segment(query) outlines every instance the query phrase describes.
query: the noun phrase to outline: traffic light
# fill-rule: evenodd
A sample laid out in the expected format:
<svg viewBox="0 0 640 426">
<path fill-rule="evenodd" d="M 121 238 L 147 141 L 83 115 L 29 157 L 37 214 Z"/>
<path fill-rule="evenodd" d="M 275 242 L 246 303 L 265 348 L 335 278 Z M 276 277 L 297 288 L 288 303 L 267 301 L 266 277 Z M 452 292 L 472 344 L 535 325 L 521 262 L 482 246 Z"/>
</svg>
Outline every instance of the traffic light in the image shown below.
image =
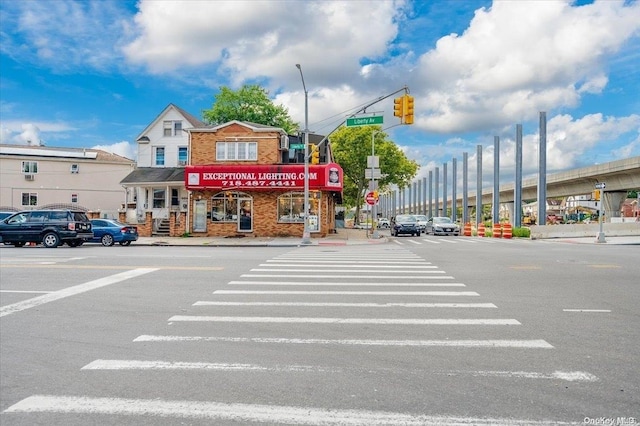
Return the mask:
<svg viewBox="0 0 640 426">
<path fill-rule="evenodd" d="M 404 96 L 400 96 L 402 97 L 395 98 L 394 101 L 394 116 L 399 117 L 401 118 L 401 122 L 404 115 Z"/>
<path fill-rule="evenodd" d="M 596 201 L 600 201 L 600 190 L 594 190 L 592 194 L 592 199 Z"/>
<path fill-rule="evenodd" d="M 405 93 L 404 98 L 404 124 L 409 124 L 407 125 L 413 124 L 414 120 L 414 98 L 411 96 Z"/>
<path fill-rule="evenodd" d="M 310 145 L 311 151 L 311 164 L 319 164 L 320 161 L 319 156 L 319 149 L 317 145 L 313 144 Z"/>
</svg>

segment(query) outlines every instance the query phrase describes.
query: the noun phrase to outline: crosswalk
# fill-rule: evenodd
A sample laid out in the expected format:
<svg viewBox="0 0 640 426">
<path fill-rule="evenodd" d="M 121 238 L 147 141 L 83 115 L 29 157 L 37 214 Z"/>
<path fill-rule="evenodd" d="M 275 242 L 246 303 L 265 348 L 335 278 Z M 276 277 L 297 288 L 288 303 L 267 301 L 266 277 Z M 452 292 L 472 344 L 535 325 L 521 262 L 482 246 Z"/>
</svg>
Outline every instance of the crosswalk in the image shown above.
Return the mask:
<svg viewBox="0 0 640 426">
<path fill-rule="evenodd" d="M 407 245 L 431 245 L 448 244 L 471 245 L 494 244 L 522 244 L 531 243 L 531 240 L 525 239 L 516 239 L 490 238 L 447 236 L 424 235 L 420 237 L 414 237 L 402 236 L 391 238 L 391 242 L 400 246 Z"/>
<path fill-rule="evenodd" d="M 80 369 L 90 374 L 115 374 L 127 371 L 142 374 L 166 374 L 169 381 L 171 372 L 233 375 L 234 379 L 254 387 L 253 375 L 267 375 L 292 383 L 306 375 L 320 379 L 327 376 L 358 378 L 367 375 L 386 374 L 486 378 L 505 380 L 538 380 L 591 383 L 599 380 L 592 373 L 576 371 L 527 371 L 524 365 L 512 370 L 464 369 L 429 369 L 421 365 L 389 366 L 377 371 L 375 366 L 361 366 L 355 361 L 332 357 L 331 362 L 303 354 L 324 353 L 332 348 L 343 348 L 356 357 L 391 348 L 412 351 L 451 350 L 551 351 L 555 348 L 541 336 L 531 336 L 524 332 L 520 319 L 501 315 L 500 307 L 440 268 L 401 246 L 413 240 L 402 238 L 394 245 L 376 245 L 355 249 L 349 246 L 297 248 L 263 262 L 217 289 L 205 300 L 193 300 L 194 313 L 177 312 L 167 319 L 167 328 L 175 332 L 163 334 L 141 334 L 132 340 L 135 345 L 145 345 L 145 353 L 185 353 L 181 345 L 189 345 L 191 355 L 186 359 L 95 359 Z M 503 425 L 515 424 L 536 425 L 559 424 L 555 421 L 529 419 L 462 417 L 454 412 L 450 415 L 365 409 L 361 407 L 298 405 L 252 401 L 161 399 L 142 395 L 138 398 L 124 398 L 120 395 L 89 396 L 57 395 L 31 395 L 3 411 L 15 415 L 69 414 L 129 416 L 136 425 L 136 418 L 150 417 L 259 424 L 343 425 L 406 425 L 454 424 Z M 243 344 L 244 351 L 255 355 L 248 360 L 232 362 L 215 346 L 228 348 Z M 292 357 L 294 349 L 304 347 L 312 350 Z M 430 244 L 431 239 L 421 238 L 413 243 Z M 210 386 L 224 386 L 223 382 L 212 381 Z M 260 356 L 264 352 L 274 357 Z"/>
</svg>

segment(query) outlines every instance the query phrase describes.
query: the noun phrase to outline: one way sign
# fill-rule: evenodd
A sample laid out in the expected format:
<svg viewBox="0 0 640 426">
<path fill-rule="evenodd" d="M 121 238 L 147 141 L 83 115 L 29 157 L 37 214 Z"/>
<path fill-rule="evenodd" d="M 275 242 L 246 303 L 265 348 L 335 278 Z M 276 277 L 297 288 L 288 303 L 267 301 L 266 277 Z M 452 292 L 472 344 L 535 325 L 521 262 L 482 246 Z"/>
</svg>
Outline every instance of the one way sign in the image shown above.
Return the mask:
<svg viewBox="0 0 640 426">
<path fill-rule="evenodd" d="M 600 182 L 595 184 L 595 189 L 601 189 L 599 190 L 605 189 L 606 185 L 604 182 Z"/>
</svg>

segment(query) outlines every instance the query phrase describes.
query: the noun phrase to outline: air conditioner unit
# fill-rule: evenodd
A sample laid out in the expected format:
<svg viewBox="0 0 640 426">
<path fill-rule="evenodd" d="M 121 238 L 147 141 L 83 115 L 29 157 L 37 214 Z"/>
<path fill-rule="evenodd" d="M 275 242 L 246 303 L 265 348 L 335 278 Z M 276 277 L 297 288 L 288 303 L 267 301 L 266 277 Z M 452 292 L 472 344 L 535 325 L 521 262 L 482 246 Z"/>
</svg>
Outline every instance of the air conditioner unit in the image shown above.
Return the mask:
<svg viewBox="0 0 640 426">
<path fill-rule="evenodd" d="M 34 181 L 35 177 L 33 174 L 26 174 L 24 175 L 25 179 L 25 180 L 30 181 Z"/>
<path fill-rule="evenodd" d="M 289 150 L 289 139 L 288 135 L 282 135 L 280 141 L 280 149 L 283 150 Z"/>
<path fill-rule="evenodd" d="M 187 162 L 188 161 L 178 161 L 178 166 L 186 166 Z"/>
<path fill-rule="evenodd" d="M 79 165 L 77 164 L 72 164 L 70 170 L 70 171 L 72 174 L 76 174 L 79 173 Z"/>
</svg>

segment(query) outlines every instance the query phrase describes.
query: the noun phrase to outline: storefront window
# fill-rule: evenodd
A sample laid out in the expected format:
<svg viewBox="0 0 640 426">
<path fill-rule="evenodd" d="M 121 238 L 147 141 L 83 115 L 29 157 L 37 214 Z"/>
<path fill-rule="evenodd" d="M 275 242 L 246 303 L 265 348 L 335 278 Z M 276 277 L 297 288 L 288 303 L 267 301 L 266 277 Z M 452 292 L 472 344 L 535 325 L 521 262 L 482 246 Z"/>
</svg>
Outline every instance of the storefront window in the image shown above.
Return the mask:
<svg viewBox="0 0 640 426">
<path fill-rule="evenodd" d="M 237 206 L 239 194 L 235 192 L 222 192 L 212 196 L 212 201 L 211 220 L 214 222 L 237 222 Z"/>
<path fill-rule="evenodd" d="M 287 193 L 278 197 L 278 222 L 290 223 L 293 222 L 303 222 L 304 220 L 303 214 L 304 194 L 302 193 Z"/>
</svg>

